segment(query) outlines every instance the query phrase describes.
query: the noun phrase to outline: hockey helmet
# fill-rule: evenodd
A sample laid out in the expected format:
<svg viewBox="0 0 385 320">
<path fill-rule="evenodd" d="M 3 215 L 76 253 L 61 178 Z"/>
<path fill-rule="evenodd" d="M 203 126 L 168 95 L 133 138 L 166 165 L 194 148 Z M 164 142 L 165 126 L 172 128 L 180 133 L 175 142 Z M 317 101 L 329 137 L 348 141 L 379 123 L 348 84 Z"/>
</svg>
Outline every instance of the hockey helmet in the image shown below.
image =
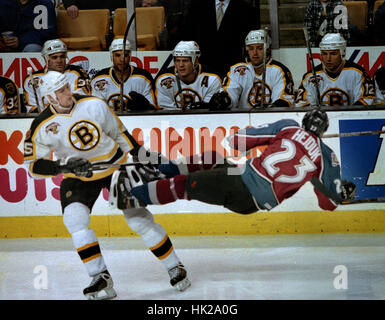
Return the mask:
<svg viewBox="0 0 385 320">
<path fill-rule="evenodd" d="M 328 117 L 326 112 L 320 109 L 316 109 L 306 112 L 306 113 L 302 120 L 302 128 L 315 134 L 320 137 L 323 133 L 327 131 L 329 124 Z"/>
<path fill-rule="evenodd" d="M 47 97 L 48 102 L 48 96 L 52 96 L 55 100 L 57 100 L 57 96 L 56 96 L 55 92 L 67 84 L 69 85 L 69 81 L 66 75 L 62 73 L 55 71 L 48 71 L 44 76 L 39 79 L 39 87 L 42 97 Z"/>
<path fill-rule="evenodd" d="M 341 34 L 337 33 L 327 33 L 322 39 L 319 46 L 321 51 L 324 50 L 340 50 L 340 52 L 342 59 L 344 59 L 346 54 L 346 41 Z"/>
<path fill-rule="evenodd" d="M 60 52 L 64 52 L 67 53 L 67 47 L 65 43 L 59 39 L 55 39 L 53 40 L 49 40 L 44 43 L 41 53 L 46 62 L 48 61 L 48 57 L 52 54 Z"/>
<path fill-rule="evenodd" d="M 266 49 L 271 47 L 271 40 L 270 36 L 262 29 L 258 29 L 260 30 L 253 30 L 249 32 L 245 39 L 245 45 L 258 44 L 266 44 Z"/>
<path fill-rule="evenodd" d="M 198 45 L 195 41 L 180 41 L 175 47 L 173 51 L 173 57 L 190 57 L 192 62 L 195 63 L 196 58 L 199 58 L 201 54 L 200 49 Z"/>
<path fill-rule="evenodd" d="M 113 52 L 121 50 L 123 50 L 123 46 L 124 40 L 123 38 L 118 38 L 113 40 L 109 48 L 110 56 L 112 62 L 113 58 Z M 131 43 L 126 38 L 125 46 L 124 46 L 126 51 L 128 51 L 128 55 L 130 55 L 132 48 Z"/>
</svg>

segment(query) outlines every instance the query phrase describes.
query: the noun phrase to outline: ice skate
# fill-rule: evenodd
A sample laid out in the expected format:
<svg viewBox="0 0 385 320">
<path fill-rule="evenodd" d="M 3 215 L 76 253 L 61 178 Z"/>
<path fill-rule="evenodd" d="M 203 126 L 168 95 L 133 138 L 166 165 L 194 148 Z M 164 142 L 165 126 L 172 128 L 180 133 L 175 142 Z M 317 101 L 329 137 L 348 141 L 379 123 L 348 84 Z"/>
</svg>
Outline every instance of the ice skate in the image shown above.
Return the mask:
<svg viewBox="0 0 385 320">
<path fill-rule="evenodd" d="M 170 278 L 170 284 L 179 291 L 183 291 L 187 289 L 191 284 L 190 280 L 187 277 L 187 273 L 185 268 L 182 263 L 178 262 L 180 263 L 176 266 L 168 270 L 168 271 Z"/>
<path fill-rule="evenodd" d="M 88 287 L 83 290 L 83 293 L 88 300 L 100 300 L 111 299 L 117 296 L 116 292 L 113 288 L 113 281 L 108 271 L 104 271 L 93 277 L 92 281 Z M 105 294 L 103 296 L 103 290 Z"/>
</svg>

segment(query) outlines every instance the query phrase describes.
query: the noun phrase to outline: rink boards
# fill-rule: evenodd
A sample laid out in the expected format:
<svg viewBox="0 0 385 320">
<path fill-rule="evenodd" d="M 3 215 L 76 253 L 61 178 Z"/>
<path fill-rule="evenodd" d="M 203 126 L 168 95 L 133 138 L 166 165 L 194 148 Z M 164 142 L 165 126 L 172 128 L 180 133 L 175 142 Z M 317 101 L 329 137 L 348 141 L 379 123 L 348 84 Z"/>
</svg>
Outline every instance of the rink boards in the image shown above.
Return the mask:
<svg viewBox="0 0 385 320">
<path fill-rule="evenodd" d="M 150 211 L 154 214 L 156 221 L 162 224 L 170 235 L 251 234 L 345 232 L 385 232 L 385 203 L 378 203 L 347 205 L 341 206 L 333 213 L 320 210 L 311 184 L 307 184 L 296 194 L 268 213 L 264 211 L 245 216 L 231 213 L 221 207 L 185 200 L 163 206 L 149 206 Z M 30 177 L 23 163 L 23 140 L 33 118 L 0 119 L 0 181 L 0 238 L 31 237 L 58 237 L 69 236 L 62 222 L 59 194 L 59 186 L 63 176 L 40 180 L 35 180 Z M 226 145 L 224 138 L 241 128 L 251 125 L 255 126 L 285 118 L 295 119 L 300 123 L 304 112 L 252 113 L 192 114 L 163 114 L 119 117 L 135 138 L 152 150 L 156 150 L 173 159 L 204 151 L 213 149 L 227 156 L 237 156 L 234 150 Z M 385 197 L 385 147 L 384 134 L 344 138 L 333 138 L 324 140 L 335 152 L 341 163 L 342 178 L 356 182 L 357 188 L 356 199 Z M 385 110 L 373 110 L 371 111 L 340 111 L 328 112 L 330 124 L 328 133 L 337 133 L 380 130 L 385 129 Z M 91 218 L 91 226 L 99 236 L 126 236 L 135 235 L 126 224 L 119 210 L 108 208 L 108 191 L 104 190 L 95 204 Z M 242 163 L 247 159 L 237 157 L 232 160 Z M 253 154 L 258 156 L 263 149 L 256 149 Z"/>
</svg>

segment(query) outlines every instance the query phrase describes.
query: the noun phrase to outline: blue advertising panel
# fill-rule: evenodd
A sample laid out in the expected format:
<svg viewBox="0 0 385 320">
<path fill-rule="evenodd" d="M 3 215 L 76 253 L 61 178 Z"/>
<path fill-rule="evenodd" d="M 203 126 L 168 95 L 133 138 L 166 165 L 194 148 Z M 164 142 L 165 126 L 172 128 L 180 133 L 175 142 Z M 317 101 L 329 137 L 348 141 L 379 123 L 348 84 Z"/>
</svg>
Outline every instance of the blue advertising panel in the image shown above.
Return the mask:
<svg viewBox="0 0 385 320">
<path fill-rule="evenodd" d="M 385 197 L 385 134 L 378 135 L 365 135 L 340 138 L 341 170 L 342 178 L 354 182 L 357 187 L 356 199 L 363 199 L 381 197 Z M 385 119 L 366 119 L 364 120 L 339 120 L 339 125 L 340 133 L 344 133 L 370 131 L 375 131 L 385 129 Z"/>
</svg>

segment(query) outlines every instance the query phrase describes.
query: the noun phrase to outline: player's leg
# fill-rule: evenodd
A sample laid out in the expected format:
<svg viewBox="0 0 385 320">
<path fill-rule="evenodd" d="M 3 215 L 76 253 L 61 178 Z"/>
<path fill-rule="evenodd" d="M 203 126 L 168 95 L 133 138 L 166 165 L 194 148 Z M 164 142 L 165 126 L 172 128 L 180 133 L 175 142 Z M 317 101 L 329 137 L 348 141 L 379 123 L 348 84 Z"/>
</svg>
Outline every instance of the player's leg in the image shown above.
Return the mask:
<svg viewBox="0 0 385 320">
<path fill-rule="evenodd" d="M 181 292 L 191 285 L 185 269 L 174 249 L 171 241 L 167 234 L 161 225 L 154 222 L 153 215 L 145 208 L 132 208 L 123 210 L 125 220 L 132 230 L 139 234 L 143 240 L 145 244 L 150 250 L 159 260 L 169 272 L 171 285 Z"/>
<path fill-rule="evenodd" d="M 90 215 L 91 209 L 100 192 L 101 188 L 97 181 L 88 182 L 84 182 L 78 179 L 63 179 L 60 190 L 61 196 L 61 202 L 63 210 L 63 221 L 72 238 L 74 246 L 78 253 L 84 265 L 89 276 L 93 278 L 91 283 L 83 292 L 88 299 L 106 299 L 115 297 L 116 293 L 113 287 L 113 281 L 107 269 L 99 244 L 98 240 L 93 230 L 89 228 L 90 220 Z M 101 295 L 104 291 L 105 295 Z"/>
<path fill-rule="evenodd" d="M 179 199 L 196 200 L 215 205 L 222 205 L 232 211 L 243 214 L 251 213 L 258 210 L 256 205 L 251 195 L 242 180 L 240 174 L 229 174 L 228 168 L 217 168 L 219 169 L 197 171 L 186 175 L 179 175 L 172 178 L 159 180 L 135 187 L 130 190 L 131 194 L 145 204 L 165 204 L 173 202 Z"/>
</svg>

